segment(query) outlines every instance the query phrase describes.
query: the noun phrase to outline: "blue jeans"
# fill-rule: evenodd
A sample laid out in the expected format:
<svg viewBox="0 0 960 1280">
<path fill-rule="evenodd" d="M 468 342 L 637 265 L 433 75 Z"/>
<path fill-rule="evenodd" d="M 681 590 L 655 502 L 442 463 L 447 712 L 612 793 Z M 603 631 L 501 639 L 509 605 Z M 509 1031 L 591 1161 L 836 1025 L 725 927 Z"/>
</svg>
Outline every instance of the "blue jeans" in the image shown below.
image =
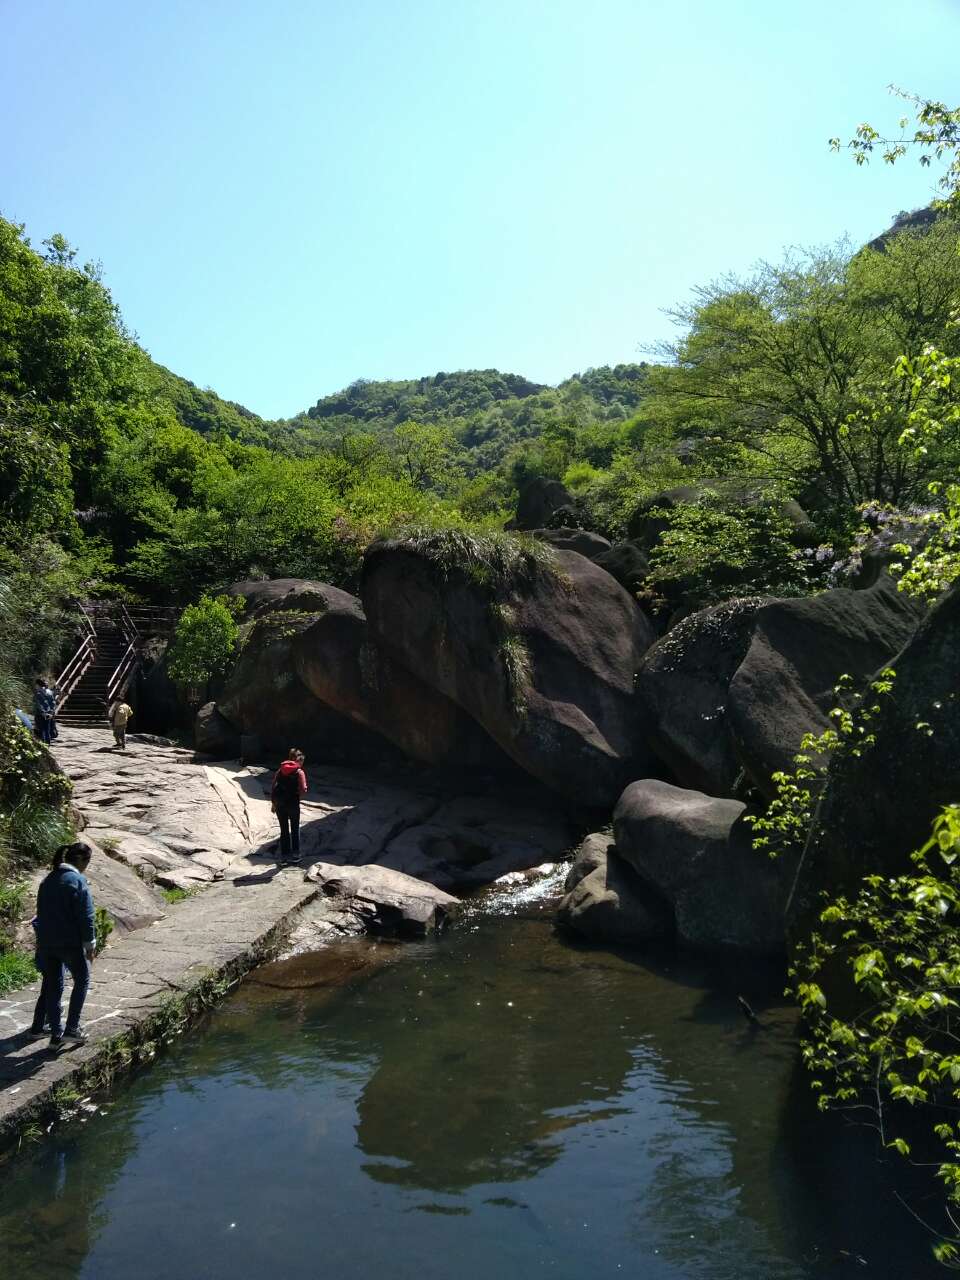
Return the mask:
<svg viewBox="0 0 960 1280">
<path fill-rule="evenodd" d="M 34 723 L 37 736 L 42 743 L 49 744 L 55 735 L 55 722 L 53 717 L 47 717 L 41 714 L 36 714 Z"/>
<path fill-rule="evenodd" d="M 59 1036 L 62 1032 L 62 999 L 64 984 L 64 966 L 68 969 L 74 982 L 68 1008 L 66 1030 L 74 1030 L 78 1027 L 81 1013 L 89 985 L 90 968 L 88 959 L 82 948 L 71 949 L 46 949 L 38 953 L 43 977 L 42 989 L 46 996 L 46 1010 L 51 1036 Z"/>
</svg>

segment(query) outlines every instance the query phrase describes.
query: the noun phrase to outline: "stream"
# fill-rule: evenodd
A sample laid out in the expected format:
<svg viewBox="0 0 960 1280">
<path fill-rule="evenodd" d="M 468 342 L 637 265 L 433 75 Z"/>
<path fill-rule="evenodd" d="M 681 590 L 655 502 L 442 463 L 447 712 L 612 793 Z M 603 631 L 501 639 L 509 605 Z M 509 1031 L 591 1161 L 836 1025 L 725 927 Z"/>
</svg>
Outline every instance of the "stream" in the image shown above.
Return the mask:
<svg viewBox="0 0 960 1280">
<path fill-rule="evenodd" d="M 818 1114 L 797 1062 L 794 1013 L 782 999 L 782 973 L 756 964 L 589 950 L 554 934 L 551 903 L 542 887 L 488 896 L 442 939 L 404 945 L 358 940 L 268 966 L 244 984 L 196 1030 L 109 1094 L 101 1111 L 65 1125 L 0 1172 L 0 1275 L 8 1280 L 297 1280 L 383 1276 L 398 1280 L 637 1276 L 652 1280 L 785 1280 L 851 1273 L 872 1277 L 934 1276 L 927 1235 L 895 1198 L 870 1133 Z M 741 992 L 762 1019 L 759 1029 L 747 1022 L 736 1003 Z"/>
</svg>

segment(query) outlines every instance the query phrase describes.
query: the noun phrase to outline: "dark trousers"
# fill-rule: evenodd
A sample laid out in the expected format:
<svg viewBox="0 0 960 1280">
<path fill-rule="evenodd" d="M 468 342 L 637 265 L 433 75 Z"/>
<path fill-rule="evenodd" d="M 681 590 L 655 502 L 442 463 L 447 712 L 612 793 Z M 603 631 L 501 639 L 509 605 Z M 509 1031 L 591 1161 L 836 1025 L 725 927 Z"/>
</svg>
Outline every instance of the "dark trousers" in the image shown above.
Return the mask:
<svg viewBox="0 0 960 1280">
<path fill-rule="evenodd" d="M 292 850 L 293 856 L 299 857 L 300 847 L 300 810 L 299 801 L 292 804 L 276 804 L 276 811 L 280 826 L 280 857 L 281 861 L 290 859 Z"/>
<path fill-rule="evenodd" d="M 77 1028 L 89 985 L 90 966 L 82 948 L 70 949 L 46 949 L 38 953 L 43 977 L 42 992 L 46 997 L 46 1011 L 51 1036 L 62 1034 L 62 999 L 64 984 L 64 966 L 69 971 L 74 983 L 68 1007 L 66 1027 L 69 1031 Z"/>
<path fill-rule="evenodd" d="M 35 726 L 36 734 L 40 741 L 47 744 L 51 742 L 55 734 L 55 723 L 53 718 L 39 714 L 35 716 Z"/>
<path fill-rule="evenodd" d="M 42 973 L 42 961 L 39 953 L 35 957 L 35 964 L 42 977 L 41 988 L 35 1007 L 30 1031 L 39 1032 L 43 1030 L 47 1017 L 47 998 L 49 983 L 47 979 Z"/>
</svg>

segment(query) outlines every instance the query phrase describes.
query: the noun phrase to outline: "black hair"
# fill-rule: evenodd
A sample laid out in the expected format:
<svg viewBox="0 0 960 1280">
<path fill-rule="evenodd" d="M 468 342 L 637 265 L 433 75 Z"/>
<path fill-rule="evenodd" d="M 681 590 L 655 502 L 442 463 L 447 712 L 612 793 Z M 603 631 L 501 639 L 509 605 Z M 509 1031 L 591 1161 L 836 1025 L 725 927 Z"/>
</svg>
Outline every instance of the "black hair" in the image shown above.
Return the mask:
<svg viewBox="0 0 960 1280">
<path fill-rule="evenodd" d="M 82 840 L 62 845 L 54 852 L 52 864 L 56 869 L 66 862 L 77 866 L 81 869 L 90 861 L 93 851 L 90 845 Z"/>
</svg>

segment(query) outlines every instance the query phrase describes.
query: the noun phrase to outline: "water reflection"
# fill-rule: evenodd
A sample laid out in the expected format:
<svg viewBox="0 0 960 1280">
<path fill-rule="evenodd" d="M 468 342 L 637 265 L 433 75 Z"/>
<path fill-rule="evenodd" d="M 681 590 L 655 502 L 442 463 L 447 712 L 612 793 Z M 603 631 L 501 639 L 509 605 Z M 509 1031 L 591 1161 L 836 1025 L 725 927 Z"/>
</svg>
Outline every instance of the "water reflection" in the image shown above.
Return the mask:
<svg viewBox="0 0 960 1280">
<path fill-rule="evenodd" d="M 779 974 L 572 948 L 542 918 L 468 921 L 443 941 L 400 948 L 363 942 L 267 969 L 233 998 L 208 1026 L 118 1093 L 109 1115 L 65 1134 L 5 1173 L 0 1196 L 0 1272 L 6 1280 L 169 1280 L 254 1280 L 266 1275 L 299 1280 L 330 1270 L 342 1280 L 376 1274 L 446 1280 L 454 1257 L 459 1280 L 544 1270 L 565 1280 L 629 1270 L 654 1280 L 789 1280 L 820 1275 L 841 1250 L 866 1256 L 874 1276 L 924 1275 L 924 1242 L 917 1228 L 878 1199 L 886 1185 L 867 1146 L 816 1117 L 797 1071 L 792 1015 L 777 996 Z M 761 1013 L 762 1029 L 749 1026 L 736 1005 L 738 991 Z"/>
</svg>

